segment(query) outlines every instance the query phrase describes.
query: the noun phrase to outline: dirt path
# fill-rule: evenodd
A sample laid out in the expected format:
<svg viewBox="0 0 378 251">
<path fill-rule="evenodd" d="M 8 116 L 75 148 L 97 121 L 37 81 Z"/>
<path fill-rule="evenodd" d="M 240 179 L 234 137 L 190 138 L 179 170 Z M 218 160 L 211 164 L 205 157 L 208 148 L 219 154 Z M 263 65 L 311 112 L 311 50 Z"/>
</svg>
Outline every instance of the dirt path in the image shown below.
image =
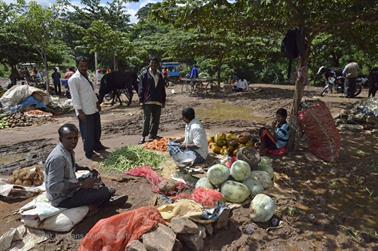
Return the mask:
<svg viewBox="0 0 378 251">
<path fill-rule="evenodd" d="M 278 206 L 278 215 L 284 223 L 283 228 L 268 230 L 263 226 L 252 223 L 248 220 L 249 210 L 247 206 L 233 211 L 232 223 L 226 231 L 220 231 L 207 241 L 208 250 L 237 250 L 241 247 L 249 246 L 251 250 L 324 250 L 345 249 L 377 249 L 377 234 L 373 232 L 378 230 L 378 173 L 377 136 L 358 134 L 343 134 L 343 147 L 340 161 L 336 164 L 308 161 L 301 150 L 297 156 L 287 157 L 274 163 L 276 183 L 275 188 L 268 192 L 276 199 Z M 162 111 L 160 135 L 176 136 L 183 134 L 184 124 L 181 120 L 181 108 L 189 106 L 195 108 L 199 118 L 203 121 L 209 135 L 225 131 L 253 129 L 270 122 L 276 110 L 281 107 L 290 108 L 294 87 L 260 84 L 255 84 L 248 93 L 233 93 L 226 96 L 213 94 L 207 96 L 193 97 L 179 93 L 180 87 L 175 87 L 175 95 L 170 89 L 166 108 Z M 41 162 L 57 142 L 57 130 L 60 124 L 70 122 L 78 125 L 73 113 L 64 116 L 56 117 L 54 121 L 44 125 L 0 130 L 0 172 L 4 171 L 5 166 L 12 168 L 19 164 L 26 165 Z M 142 114 L 137 103 L 133 103 L 131 107 L 104 106 L 102 113 L 103 143 L 113 150 L 123 146 L 137 144 L 141 131 Z M 142 180 L 119 183 L 108 178 L 106 183 L 117 188 L 120 194 L 128 196 L 127 206 L 111 211 L 115 213 L 143 205 L 154 205 L 156 198 L 150 191 L 149 185 Z M 97 220 L 80 222 L 78 229 L 67 235 L 57 235 L 48 243 L 46 243 L 37 250 L 55 250 L 57 243 L 64 250 L 70 250 L 78 246 L 78 241 Z M 20 224 L 11 213 L 27 201 L 12 204 L 0 202 L 0 222 L 10 225 L 0 224 L 0 235 L 12 226 Z M 321 98 L 329 107 L 333 115 L 338 114 L 343 107 L 360 99 L 347 99 L 333 95 Z M 84 158 L 82 143 L 80 140 L 76 152 L 76 158 L 79 164 L 95 167 L 99 165 Z M 307 98 L 316 98 L 321 88 L 307 87 L 305 94 Z M 245 227 L 252 227 L 253 233 L 245 234 Z M 107 215 L 100 215 L 98 219 Z"/>
</svg>

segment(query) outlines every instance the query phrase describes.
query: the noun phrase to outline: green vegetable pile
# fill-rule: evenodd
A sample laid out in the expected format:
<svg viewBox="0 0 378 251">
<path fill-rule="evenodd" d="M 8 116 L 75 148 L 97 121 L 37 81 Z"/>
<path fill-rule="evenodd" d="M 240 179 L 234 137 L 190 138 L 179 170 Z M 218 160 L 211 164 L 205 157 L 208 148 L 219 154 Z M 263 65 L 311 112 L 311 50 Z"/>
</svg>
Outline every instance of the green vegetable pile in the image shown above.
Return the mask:
<svg viewBox="0 0 378 251">
<path fill-rule="evenodd" d="M 9 124 L 6 117 L 2 117 L 4 118 L 0 118 L 0 129 L 4 129 L 9 127 Z"/>
<path fill-rule="evenodd" d="M 135 146 L 125 147 L 115 151 L 104 161 L 103 166 L 107 169 L 111 169 L 119 171 L 126 171 L 135 167 L 145 166 L 149 166 L 153 168 L 158 168 L 159 164 L 166 160 L 166 157 L 150 151 L 146 150 L 141 147 Z"/>
</svg>

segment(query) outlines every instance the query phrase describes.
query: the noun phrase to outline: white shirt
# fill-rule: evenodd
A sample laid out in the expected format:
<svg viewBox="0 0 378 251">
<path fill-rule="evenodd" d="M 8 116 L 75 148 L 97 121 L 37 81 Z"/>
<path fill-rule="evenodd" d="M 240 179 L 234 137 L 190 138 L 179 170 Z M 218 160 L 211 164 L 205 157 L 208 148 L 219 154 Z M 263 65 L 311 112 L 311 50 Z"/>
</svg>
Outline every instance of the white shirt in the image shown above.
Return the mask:
<svg viewBox="0 0 378 251">
<path fill-rule="evenodd" d="M 96 95 L 91 85 L 87 79 L 77 70 L 68 81 L 68 83 L 72 99 L 72 103 L 77 115 L 79 114 L 77 110 L 82 110 L 86 115 L 90 115 L 98 112 L 97 105 L 98 100 Z"/>
<path fill-rule="evenodd" d="M 153 78 L 155 83 L 155 89 L 157 86 L 159 81 L 159 77 L 160 73 L 157 69 L 155 75 L 150 67 L 148 71 L 149 73 Z"/>
<path fill-rule="evenodd" d="M 195 151 L 205 159 L 207 158 L 208 152 L 208 145 L 207 138 L 205 130 L 200 122 L 195 117 L 194 119 L 187 124 L 186 123 L 185 130 L 185 139 L 183 143 L 186 144 L 193 144 L 200 148 L 194 149 L 194 151 Z"/>
<path fill-rule="evenodd" d="M 244 90 L 247 90 L 248 88 L 248 84 L 247 80 L 243 79 L 242 81 L 240 78 L 240 81 L 239 79 L 235 85 L 236 88 L 240 88 Z"/>
</svg>

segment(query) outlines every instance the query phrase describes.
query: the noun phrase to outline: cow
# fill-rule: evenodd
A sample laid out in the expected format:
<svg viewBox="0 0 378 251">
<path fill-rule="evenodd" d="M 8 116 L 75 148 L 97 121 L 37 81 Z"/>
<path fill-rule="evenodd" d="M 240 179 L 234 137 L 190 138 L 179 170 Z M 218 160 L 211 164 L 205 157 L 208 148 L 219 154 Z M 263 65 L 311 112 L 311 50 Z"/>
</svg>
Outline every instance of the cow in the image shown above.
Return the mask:
<svg viewBox="0 0 378 251">
<path fill-rule="evenodd" d="M 106 94 L 110 94 L 112 98 L 112 105 L 114 104 L 116 96 L 122 106 L 122 102 L 120 98 L 120 94 L 124 93 L 128 99 L 127 107 L 131 105 L 133 94 L 134 89 L 138 94 L 138 77 L 136 73 L 132 72 L 114 71 L 103 76 L 100 83 L 99 96 L 98 98 L 101 105 Z"/>
</svg>

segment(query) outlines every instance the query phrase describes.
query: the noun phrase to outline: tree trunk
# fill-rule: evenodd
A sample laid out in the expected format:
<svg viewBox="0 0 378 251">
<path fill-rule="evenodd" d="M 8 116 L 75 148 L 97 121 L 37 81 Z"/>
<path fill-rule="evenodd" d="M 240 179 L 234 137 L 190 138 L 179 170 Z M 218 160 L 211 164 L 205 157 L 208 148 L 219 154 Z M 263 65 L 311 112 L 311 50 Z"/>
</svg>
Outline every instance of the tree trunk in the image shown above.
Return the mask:
<svg viewBox="0 0 378 251">
<path fill-rule="evenodd" d="M 96 83 L 99 84 L 97 81 L 98 81 L 97 78 L 98 63 L 98 53 L 96 52 L 94 53 L 95 65 L 95 75 Z"/>
<path fill-rule="evenodd" d="M 114 54 L 113 57 L 113 69 L 114 71 L 118 71 L 118 67 L 117 63 L 116 54 Z"/>
<path fill-rule="evenodd" d="M 299 108 L 304 92 L 305 85 L 308 84 L 308 73 L 309 51 L 309 46 L 310 42 L 308 42 L 304 53 L 299 59 L 299 66 L 297 70 L 297 75 L 295 83 L 295 89 L 292 108 L 291 112 L 290 123 L 290 135 L 289 139 L 288 146 L 290 152 L 295 152 L 298 148 L 300 136 L 300 130 L 298 120 L 298 114 Z"/>
<path fill-rule="evenodd" d="M 48 68 L 47 55 L 43 55 L 43 59 L 45 70 L 45 74 L 46 80 L 45 85 L 46 83 L 46 91 L 49 95 L 49 79 Z"/>
</svg>

